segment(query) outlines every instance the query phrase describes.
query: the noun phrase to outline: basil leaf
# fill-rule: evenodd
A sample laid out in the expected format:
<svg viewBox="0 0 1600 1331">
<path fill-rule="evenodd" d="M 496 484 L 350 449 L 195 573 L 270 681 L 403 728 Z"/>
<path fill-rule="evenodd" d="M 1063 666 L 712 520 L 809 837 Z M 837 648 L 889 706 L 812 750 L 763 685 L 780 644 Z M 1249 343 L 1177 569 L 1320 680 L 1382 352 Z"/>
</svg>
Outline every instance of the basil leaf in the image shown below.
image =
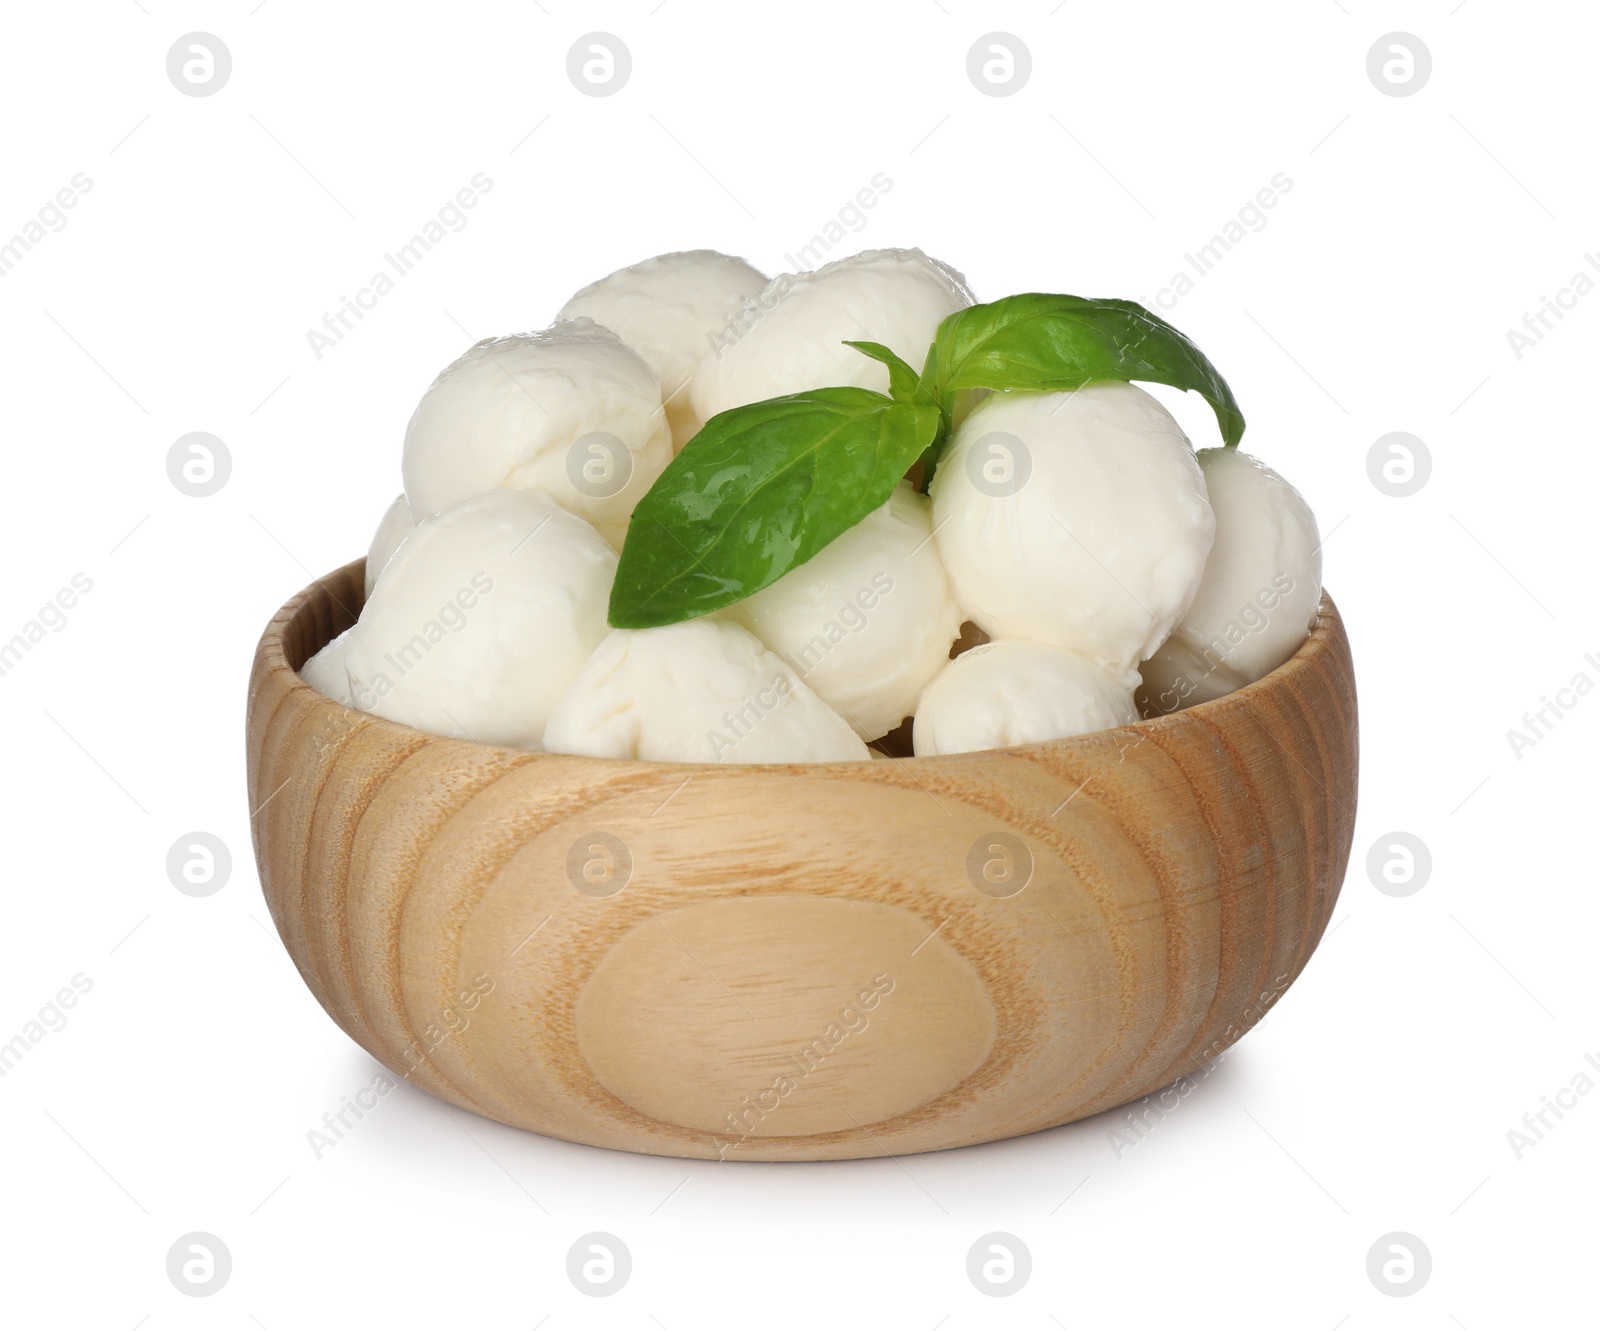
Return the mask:
<svg viewBox="0 0 1600 1331">
<path fill-rule="evenodd" d="M 905 472 L 935 436 L 942 417 L 932 405 L 897 402 L 862 388 L 832 387 L 757 402 L 714 416 L 669 464 L 633 512 L 611 595 L 608 618 L 612 627 L 634 629 L 677 623 L 729 605 L 767 586 L 807 560 L 886 501 Z"/>
<path fill-rule="evenodd" d="M 1093 381 L 1148 381 L 1199 392 L 1213 408 L 1226 445 L 1237 446 L 1246 425 L 1232 392 L 1214 366 L 1183 333 L 1133 301 L 1028 293 L 956 312 L 941 323 L 923 371 L 923 384 L 947 410 L 956 391 L 973 388 L 1073 391 Z"/>
<path fill-rule="evenodd" d="M 921 400 L 931 402 L 931 397 L 925 392 L 919 392 L 922 386 L 917 372 L 891 349 L 876 342 L 847 340 L 843 344 L 852 348 L 888 367 L 890 378 L 890 393 L 894 400 L 905 402 Z"/>
</svg>

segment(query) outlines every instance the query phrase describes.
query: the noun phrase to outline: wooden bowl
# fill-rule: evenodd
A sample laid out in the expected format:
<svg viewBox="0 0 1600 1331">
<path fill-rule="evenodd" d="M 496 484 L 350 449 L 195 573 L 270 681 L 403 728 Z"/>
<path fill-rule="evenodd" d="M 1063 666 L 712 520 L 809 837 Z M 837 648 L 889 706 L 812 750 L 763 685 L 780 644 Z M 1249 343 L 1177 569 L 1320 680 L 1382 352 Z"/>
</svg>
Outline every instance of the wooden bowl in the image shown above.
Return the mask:
<svg viewBox="0 0 1600 1331">
<path fill-rule="evenodd" d="M 362 600 L 362 560 L 303 590 L 270 621 L 255 656 L 248 701 L 248 775 L 256 859 L 275 924 L 309 988 L 346 1033 L 395 1074 L 450 1102 L 499 1121 L 571 1141 L 671 1156 L 764 1160 L 840 1159 L 934 1150 L 1011 1137 L 1076 1120 L 1144 1096 L 1218 1055 L 1258 1020 L 1301 971 L 1328 923 L 1350 852 L 1357 784 L 1356 699 L 1348 640 L 1331 599 L 1297 656 L 1262 681 L 1214 702 L 1119 730 L 1000 751 L 869 763 L 766 766 L 666 764 L 547 755 L 434 736 L 338 705 L 306 686 L 296 669 L 353 620 Z"/>
</svg>

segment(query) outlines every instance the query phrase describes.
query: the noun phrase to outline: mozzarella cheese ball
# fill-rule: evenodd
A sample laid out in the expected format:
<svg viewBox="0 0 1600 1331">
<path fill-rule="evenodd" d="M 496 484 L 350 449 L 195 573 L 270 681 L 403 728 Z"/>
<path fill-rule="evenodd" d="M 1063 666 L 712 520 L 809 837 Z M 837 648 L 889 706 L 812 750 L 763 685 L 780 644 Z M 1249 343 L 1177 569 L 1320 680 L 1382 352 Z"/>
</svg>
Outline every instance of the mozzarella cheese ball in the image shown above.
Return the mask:
<svg viewBox="0 0 1600 1331">
<path fill-rule="evenodd" d="M 299 673 L 306 683 L 323 695 L 346 706 L 352 706 L 350 686 L 346 668 L 346 655 L 349 645 L 350 631 L 348 630 L 328 643 L 304 663 Z"/>
<path fill-rule="evenodd" d="M 592 526 L 535 492 L 495 489 L 450 508 L 412 531 L 382 571 L 356 625 L 333 645 L 342 651 L 352 706 L 434 734 L 537 749 L 552 707 L 606 633 L 607 604 L 618 557 Z"/>
<path fill-rule="evenodd" d="M 662 627 L 612 631 L 588 660 L 552 713 L 543 740 L 548 751 L 597 757 L 673 762 L 783 763 L 868 760 L 869 753 L 858 735 L 778 658 L 742 627 L 721 618 L 703 618 Z"/>
<path fill-rule="evenodd" d="M 705 249 L 658 256 L 619 270 L 577 292 L 558 312 L 558 321 L 586 316 L 614 332 L 647 362 L 658 377 L 675 450 L 681 448 L 701 425 L 690 404 L 688 385 L 699 360 L 742 305 L 766 286 L 766 277 L 742 259 Z"/>
<path fill-rule="evenodd" d="M 948 663 L 925 689 L 918 704 L 913 727 L 913 745 L 916 756 L 988 750 L 1055 739 L 1131 724 L 1138 719 L 1132 693 L 1138 677 L 1132 670 L 1114 675 L 1073 651 L 1046 643 L 1009 639 L 975 647 Z"/>
<path fill-rule="evenodd" d="M 779 276 L 739 311 L 699 363 L 689 388 L 693 410 L 702 421 L 721 411 L 760 400 L 826 386 L 856 386 L 888 392 L 888 368 L 841 343 L 845 340 L 877 341 L 887 346 L 920 371 L 940 321 L 974 301 L 962 275 L 915 249 L 869 251 L 830 263 L 812 273 Z"/>
<path fill-rule="evenodd" d="M 594 525 L 616 547 L 620 547 L 632 509 L 671 458 L 671 440 L 655 372 L 611 331 L 580 318 L 541 332 L 483 340 L 443 370 L 419 402 L 406 431 L 402 467 L 405 489 L 415 519 L 420 522 L 472 496 L 499 487 L 540 491 Z"/>
<path fill-rule="evenodd" d="M 937 543 L 963 612 L 993 638 L 1026 638 L 1067 647 L 1114 671 L 1125 671 L 1156 650 L 1193 601 L 1213 538 L 1214 520 L 1195 453 L 1175 420 L 1153 397 L 1126 383 L 1096 383 L 1072 393 L 996 393 L 977 405 L 953 435 L 930 486 Z"/>
<path fill-rule="evenodd" d="M 934 546 L 928 501 L 902 481 L 889 500 L 806 562 L 729 610 L 865 739 L 881 737 L 912 713 L 919 691 L 946 660 L 963 620 Z"/>
<path fill-rule="evenodd" d="M 1141 710 L 1148 716 L 1162 714 L 1221 696 L 1260 678 L 1288 660 L 1303 643 L 1316 618 L 1321 591 L 1321 542 L 1314 514 L 1297 490 L 1277 472 L 1236 449 L 1212 448 L 1197 454 L 1216 519 L 1216 535 L 1194 601 L 1165 643 L 1142 666 Z"/>
<path fill-rule="evenodd" d="M 378 576 L 415 524 L 405 494 L 400 494 L 385 512 L 370 544 L 365 565 L 365 596 L 370 597 Z"/>
</svg>

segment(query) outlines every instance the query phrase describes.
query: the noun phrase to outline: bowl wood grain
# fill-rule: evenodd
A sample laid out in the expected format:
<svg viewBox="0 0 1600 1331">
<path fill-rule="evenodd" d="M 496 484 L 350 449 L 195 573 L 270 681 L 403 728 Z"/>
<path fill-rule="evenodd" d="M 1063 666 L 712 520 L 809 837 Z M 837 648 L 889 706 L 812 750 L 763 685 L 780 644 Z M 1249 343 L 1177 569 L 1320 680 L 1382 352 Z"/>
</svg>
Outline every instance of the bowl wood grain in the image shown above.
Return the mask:
<svg viewBox="0 0 1600 1331">
<path fill-rule="evenodd" d="M 255 657 L 247 709 L 248 784 L 256 860 L 274 921 L 307 986 L 344 1031 L 397 1076 L 478 1114 L 548 1135 L 611 1148 L 689 1157 L 765 1160 L 841 1159 L 951 1148 L 1045 1129 L 1136 1100 L 1216 1057 L 1260 1019 L 1302 970 L 1327 925 L 1349 858 L 1357 789 L 1357 712 L 1349 642 L 1330 598 L 1304 648 L 1274 674 L 1230 696 L 1157 720 L 1088 736 L 994 752 L 861 763 L 755 767 L 600 760 L 528 752 L 425 734 L 326 700 L 295 673 L 309 656 L 353 621 L 362 601 L 362 560 L 304 589 L 269 622 Z"/>
</svg>

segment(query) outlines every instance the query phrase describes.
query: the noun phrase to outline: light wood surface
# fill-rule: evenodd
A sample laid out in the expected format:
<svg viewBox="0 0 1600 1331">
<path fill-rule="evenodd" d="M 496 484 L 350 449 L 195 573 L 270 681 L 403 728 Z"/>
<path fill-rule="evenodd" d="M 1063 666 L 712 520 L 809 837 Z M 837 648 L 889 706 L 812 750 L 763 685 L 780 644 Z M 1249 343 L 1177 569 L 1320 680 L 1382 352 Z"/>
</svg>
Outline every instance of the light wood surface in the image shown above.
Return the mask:
<svg viewBox="0 0 1600 1331">
<path fill-rule="evenodd" d="M 1349 643 L 1330 599 L 1304 649 L 1270 677 L 1225 698 L 1150 723 L 1000 752 L 850 764 L 747 767 L 606 761 L 525 752 L 424 734 L 332 703 L 303 683 L 295 670 L 360 609 L 363 563 L 357 560 L 295 596 L 266 627 L 254 664 L 248 700 L 248 781 L 256 859 L 275 924 L 309 988 L 343 1030 L 395 1074 L 460 1107 L 543 1134 L 606 1147 L 689 1157 L 764 1160 L 840 1159 L 941 1149 L 1038 1131 L 1139 1099 L 1222 1052 L 1279 1000 L 1323 935 L 1347 865 L 1356 801 L 1357 717 Z"/>
</svg>

